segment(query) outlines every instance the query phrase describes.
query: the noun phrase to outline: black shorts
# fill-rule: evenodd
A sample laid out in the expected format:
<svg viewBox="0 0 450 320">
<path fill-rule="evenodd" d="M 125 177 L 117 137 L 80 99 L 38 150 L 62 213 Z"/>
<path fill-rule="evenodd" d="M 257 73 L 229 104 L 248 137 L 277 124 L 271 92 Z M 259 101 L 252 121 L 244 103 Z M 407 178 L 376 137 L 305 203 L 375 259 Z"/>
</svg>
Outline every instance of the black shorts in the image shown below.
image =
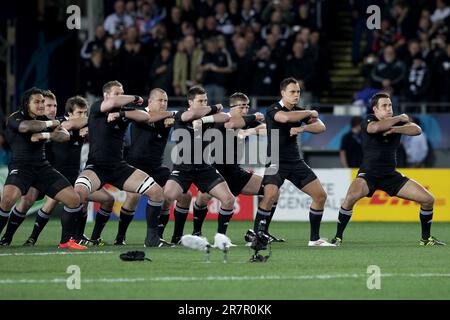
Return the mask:
<svg viewBox="0 0 450 320">
<path fill-rule="evenodd" d="M 48 163 L 36 166 L 28 164 L 10 164 L 8 177 L 5 182 L 5 185 L 13 185 L 19 188 L 22 195 L 26 195 L 30 187 L 34 187 L 39 191 L 41 195 L 47 195 L 52 198 L 53 198 L 62 190 L 67 187 L 71 186 L 70 182 L 60 173 L 49 164 Z"/>
<path fill-rule="evenodd" d="M 230 189 L 234 196 L 238 196 L 251 178 L 253 174 L 245 170 L 237 165 L 216 165 L 216 168 L 223 177 L 227 183 Z"/>
<path fill-rule="evenodd" d="M 78 169 L 73 169 L 59 168 L 55 167 L 56 170 L 58 171 L 74 186 L 79 174 L 80 173 Z"/>
<path fill-rule="evenodd" d="M 134 166 L 134 167 L 143 171 L 153 178 L 155 181 L 159 186 L 164 187 L 170 175 L 170 170 L 168 167 L 164 166 L 155 167 L 136 163 L 130 162 L 130 165 Z"/>
<path fill-rule="evenodd" d="M 225 181 L 225 180 L 215 167 L 207 165 L 199 167 L 189 167 L 191 168 L 173 166 L 174 168 L 169 177 L 169 180 L 173 180 L 177 182 L 182 188 L 185 194 L 189 189 L 191 184 L 194 183 L 201 192 L 207 193 L 220 183 Z"/>
<path fill-rule="evenodd" d="M 123 191 L 123 186 L 125 182 L 137 169 L 130 165 L 124 161 L 118 162 L 119 163 L 103 164 L 93 163 L 88 161 L 86 166 L 83 170 L 91 170 L 96 174 L 100 181 L 100 188 L 106 184 L 110 184 L 119 189 Z"/>
<path fill-rule="evenodd" d="M 359 171 L 357 177 L 364 179 L 367 183 L 369 189 L 369 193 L 366 197 L 372 197 L 372 196 L 376 190 L 381 190 L 386 192 L 391 196 L 397 195 L 401 188 L 405 185 L 409 178 L 396 171 L 389 173 L 385 174 L 367 173 Z"/>
<path fill-rule="evenodd" d="M 305 160 L 301 160 L 297 162 L 287 163 L 281 163 L 278 165 L 272 165 L 266 168 L 265 173 L 263 180 L 263 186 L 270 184 L 276 185 L 279 189 L 283 184 L 285 179 L 289 180 L 293 184 L 300 190 L 304 188 L 308 184 L 318 178 L 311 169 L 304 161 Z"/>
</svg>

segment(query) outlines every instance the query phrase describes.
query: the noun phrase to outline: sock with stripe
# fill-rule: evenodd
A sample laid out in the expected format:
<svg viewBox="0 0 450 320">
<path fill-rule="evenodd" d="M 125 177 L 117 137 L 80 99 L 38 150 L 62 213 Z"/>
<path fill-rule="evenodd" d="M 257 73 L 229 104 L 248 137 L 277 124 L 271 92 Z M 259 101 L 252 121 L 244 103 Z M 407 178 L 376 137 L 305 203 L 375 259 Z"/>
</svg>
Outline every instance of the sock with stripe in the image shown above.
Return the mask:
<svg viewBox="0 0 450 320">
<path fill-rule="evenodd" d="M 319 232 L 320 234 L 320 226 L 323 214 L 323 210 L 317 210 L 310 207 L 309 217 L 310 221 L 310 239 L 311 241 L 315 241 L 320 239 Z"/>
<path fill-rule="evenodd" d="M 174 211 L 174 229 L 172 237 L 172 243 L 177 243 L 180 239 L 182 237 L 186 220 L 189 212 L 189 208 L 183 208 L 176 205 Z"/>
<path fill-rule="evenodd" d="M 33 238 L 36 242 L 40 234 L 48 222 L 50 218 L 50 214 L 40 209 L 37 213 L 32 233 L 29 238 Z"/>
<path fill-rule="evenodd" d="M 226 233 L 228 226 L 233 214 L 233 209 L 229 210 L 228 210 L 221 208 L 219 209 L 218 226 L 217 232 L 222 234 L 226 234 Z"/>
<path fill-rule="evenodd" d="M 167 224 L 169 220 L 170 216 L 170 208 L 166 208 L 168 209 L 162 209 L 160 214 L 158 218 L 158 233 L 160 238 L 163 238 L 164 231 Z"/>
<path fill-rule="evenodd" d="M 422 233 L 422 239 L 426 240 L 427 239 L 430 237 L 430 232 L 433 215 L 433 209 L 429 210 L 425 210 L 421 208 L 420 211 L 420 217 Z"/>
<path fill-rule="evenodd" d="M 196 234 L 201 233 L 203 224 L 208 212 L 208 208 L 207 206 L 201 207 L 195 203 L 194 202 L 193 211 L 193 234 Z"/>
<path fill-rule="evenodd" d="M 12 241 L 12 239 L 15 233 L 26 217 L 26 213 L 19 212 L 15 207 L 12 211 L 8 221 L 6 230 L 4 235 L 1 239 L 7 239 L 8 242 Z"/>
<path fill-rule="evenodd" d="M 342 207 L 341 207 L 339 211 L 337 228 L 336 237 L 343 239 L 343 233 L 347 225 L 351 218 L 352 214 L 352 210 L 347 210 Z"/>
<path fill-rule="evenodd" d="M 10 212 L 5 211 L 2 209 L 0 209 L 0 235 L 1 233 L 8 222 L 9 217 L 10 213 Z"/>
<path fill-rule="evenodd" d="M 266 230 L 268 233 L 270 223 L 271 223 L 273 217 L 277 206 L 277 202 L 275 202 L 272 206 L 270 213 L 270 215 L 271 216 L 267 217 L 266 222 Z"/>
<path fill-rule="evenodd" d="M 267 219 L 269 219 L 271 214 L 271 211 L 269 211 L 265 210 L 260 207 L 258 207 L 257 212 L 255 217 L 253 230 L 256 232 L 258 231 L 259 225 L 262 220 L 265 220 L 266 222 L 266 230 L 264 231 L 267 231 Z"/>
<path fill-rule="evenodd" d="M 129 226 L 129 225 L 133 219 L 135 214 L 135 210 L 131 211 L 126 209 L 122 207 L 120 213 L 119 219 L 118 232 L 116 236 L 116 239 L 123 240 L 125 239 L 126 233 Z"/>
<path fill-rule="evenodd" d="M 76 239 L 79 228 L 79 217 L 82 215 L 83 205 L 78 206 L 80 207 L 74 208 L 69 208 L 65 206 L 63 211 L 61 214 L 61 220 L 62 230 L 61 239 L 60 243 L 62 244 L 68 242 L 71 238 Z"/>
<path fill-rule="evenodd" d="M 111 211 L 103 210 L 105 209 L 100 208 L 96 214 L 95 223 L 93 231 L 91 236 L 91 240 L 98 240 L 101 236 L 101 234 L 106 224 L 109 220 L 111 215 Z"/>
<path fill-rule="evenodd" d="M 77 240 L 83 238 L 87 221 L 87 212 L 82 212 L 78 218 L 77 239 L 76 237 Z"/>
</svg>

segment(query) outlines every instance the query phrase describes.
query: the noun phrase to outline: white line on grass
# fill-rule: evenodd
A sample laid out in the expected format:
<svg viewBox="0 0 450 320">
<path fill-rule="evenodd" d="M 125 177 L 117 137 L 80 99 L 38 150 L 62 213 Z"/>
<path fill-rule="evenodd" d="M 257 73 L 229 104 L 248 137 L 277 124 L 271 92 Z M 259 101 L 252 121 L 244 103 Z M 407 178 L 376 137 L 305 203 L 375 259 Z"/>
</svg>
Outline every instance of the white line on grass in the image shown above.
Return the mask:
<svg viewBox="0 0 450 320">
<path fill-rule="evenodd" d="M 0 253 L 0 257 L 5 256 L 37 256 L 56 255 L 76 255 L 97 254 L 107 254 L 114 253 L 114 251 L 98 251 L 78 252 L 57 251 L 53 251 L 55 252 L 42 252 L 26 253 L 22 252 L 12 253 Z"/>
<path fill-rule="evenodd" d="M 251 281 L 282 280 L 326 280 L 348 278 L 366 278 L 368 274 L 320 274 L 318 275 L 314 275 L 280 276 L 276 275 L 266 276 L 217 276 L 195 277 L 188 277 L 182 276 L 170 277 L 132 278 L 108 278 L 86 279 L 81 280 L 82 283 L 123 283 L 146 282 L 170 282 L 193 281 Z M 0 279 L 0 285 L 9 284 L 41 284 L 66 283 L 67 279 L 63 278 L 57 278 L 53 279 Z M 450 278 L 450 273 L 433 273 L 411 274 L 387 274 L 381 274 L 382 277 L 421 277 L 425 278 L 432 277 Z"/>
</svg>

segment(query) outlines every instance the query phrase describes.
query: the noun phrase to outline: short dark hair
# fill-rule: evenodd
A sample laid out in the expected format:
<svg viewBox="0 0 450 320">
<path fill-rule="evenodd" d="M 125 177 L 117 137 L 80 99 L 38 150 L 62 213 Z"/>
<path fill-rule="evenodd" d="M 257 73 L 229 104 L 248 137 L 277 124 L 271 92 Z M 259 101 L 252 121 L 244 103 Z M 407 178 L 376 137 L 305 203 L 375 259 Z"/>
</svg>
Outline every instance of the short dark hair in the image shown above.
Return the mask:
<svg viewBox="0 0 450 320">
<path fill-rule="evenodd" d="M 378 105 L 378 101 L 382 98 L 390 98 L 390 95 L 388 93 L 384 92 L 378 92 L 372 96 L 370 100 L 370 104 L 372 108 Z"/>
<path fill-rule="evenodd" d="M 235 101 L 240 100 L 249 100 L 248 96 L 241 92 L 235 92 L 229 97 L 230 105 L 230 106 L 234 105 Z"/>
<path fill-rule="evenodd" d="M 285 79 L 281 81 L 280 86 L 280 91 L 284 91 L 288 85 L 292 83 L 299 84 L 299 81 L 296 79 L 292 77 L 288 77 L 290 78 L 285 78 Z"/>
<path fill-rule="evenodd" d="M 194 86 L 190 88 L 189 88 L 187 96 L 188 100 L 194 100 L 197 95 L 201 95 L 206 94 L 206 90 L 202 87 L 197 85 L 198 86 Z"/>
<path fill-rule="evenodd" d="M 110 81 L 105 84 L 102 89 L 103 93 L 109 93 L 112 87 L 118 86 L 119 87 L 123 87 L 123 86 L 119 81 L 113 80 L 115 81 Z"/>
<path fill-rule="evenodd" d="M 80 96 L 75 96 L 68 99 L 65 106 L 65 110 L 66 114 L 68 114 L 74 111 L 76 107 L 83 108 L 88 108 L 88 103 L 86 99 L 84 97 Z"/>
<path fill-rule="evenodd" d="M 28 112 L 28 109 L 29 105 L 32 95 L 39 94 L 43 95 L 43 90 L 36 87 L 33 87 L 24 92 L 21 99 L 20 108 L 21 109 L 27 112 Z"/>
<path fill-rule="evenodd" d="M 362 120 L 363 119 L 359 116 L 353 116 L 351 119 L 350 123 L 351 127 L 352 128 L 353 128 L 361 124 Z"/>
<path fill-rule="evenodd" d="M 44 90 L 42 94 L 43 94 L 44 98 L 49 98 L 55 100 L 56 100 L 56 96 L 49 90 Z"/>
<path fill-rule="evenodd" d="M 149 100 L 151 100 L 152 96 L 158 92 L 163 94 L 167 94 L 168 93 L 164 90 L 160 88 L 155 88 L 151 90 L 148 97 L 149 97 Z"/>
</svg>

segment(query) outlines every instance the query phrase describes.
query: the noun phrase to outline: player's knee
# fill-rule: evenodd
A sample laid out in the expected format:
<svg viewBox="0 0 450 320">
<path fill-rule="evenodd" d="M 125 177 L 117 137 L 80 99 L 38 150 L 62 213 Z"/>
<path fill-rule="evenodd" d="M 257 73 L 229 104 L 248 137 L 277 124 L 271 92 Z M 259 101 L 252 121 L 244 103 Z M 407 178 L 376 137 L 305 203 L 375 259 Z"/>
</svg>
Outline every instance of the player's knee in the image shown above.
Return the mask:
<svg viewBox="0 0 450 320">
<path fill-rule="evenodd" d="M 314 198 L 313 200 L 317 203 L 323 205 L 324 205 L 327 199 L 327 195 L 325 191 L 318 193 Z"/>
<path fill-rule="evenodd" d="M 1 203 L 2 209 L 7 210 L 9 211 L 15 204 L 18 199 L 12 194 L 8 194 L 4 192 L 2 197 L 1 199 Z"/>
<path fill-rule="evenodd" d="M 155 183 L 146 193 L 147 196 L 153 201 L 158 202 L 162 202 L 163 200 L 164 195 L 163 190 L 159 185 Z"/>
<path fill-rule="evenodd" d="M 192 194 L 189 192 L 190 193 L 182 194 L 179 198 L 178 196 L 177 202 L 181 207 L 185 208 L 190 206 L 190 203 L 192 198 Z"/>
<path fill-rule="evenodd" d="M 427 208 L 432 208 L 434 205 L 435 199 L 433 195 L 431 194 L 429 194 L 424 200 L 421 204 L 423 206 Z"/>
<path fill-rule="evenodd" d="M 75 192 L 72 192 L 68 194 L 65 200 L 65 205 L 70 208 L 75 208 L 79 207 L 81 202 L 80 200 L 80 196 Z"/>
<path fill-rule="evenodd" d="M 272 203 L 276 202 L 278 200 L 279 194 L 279 189 L 275 186 L 268 185 L 270 186 L 266 186 L 264 192 L 264 197 Z"/>
<path fill-rule="evenodd" d="M 108 211 L 111 211 L 113 209 L 115 201 L 114 197 L 108 194 L 108 195 L 104 202 L 103 200 L 102 207 L 102 208 Z"/>
<path fill-rule="evenodd" d="M 234 206 L 235 201 L 235 197 L 231 194 L 226 196 L 225 196 L 222 202 L 222 206 L 226 208 L 233 208 Z"/>
</svg>

